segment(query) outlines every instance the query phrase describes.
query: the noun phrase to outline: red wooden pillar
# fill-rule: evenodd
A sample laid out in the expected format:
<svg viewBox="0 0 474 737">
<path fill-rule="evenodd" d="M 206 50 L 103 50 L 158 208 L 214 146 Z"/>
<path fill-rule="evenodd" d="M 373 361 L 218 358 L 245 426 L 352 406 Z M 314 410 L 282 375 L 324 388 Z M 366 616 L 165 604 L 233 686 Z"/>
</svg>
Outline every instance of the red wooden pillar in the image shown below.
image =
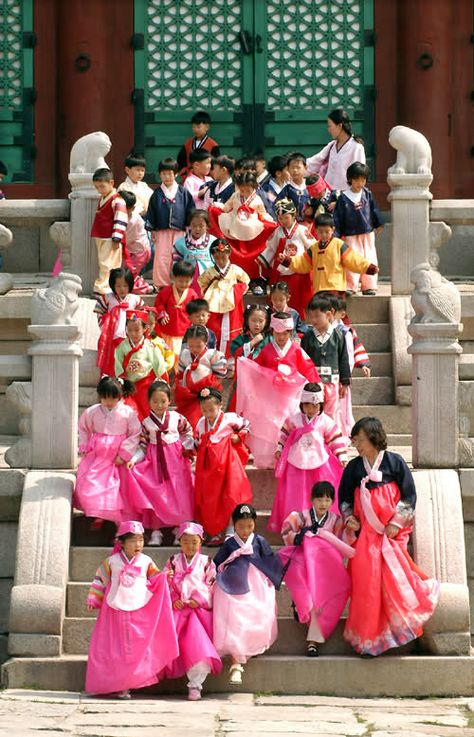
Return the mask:
<svg viewBox="0 0 474 737">
<path fill-rule="evenodd" d="M 122 181 L 123 159 L 133 146 L 134 133 L 131 94 L 133 87 L 133 53 L 130 43 L 133 32 L 133 0 L 70 0 L 57 3 L 58 53 L 58 84 L 59 126 L 58 179 L 60 183 L 60 193 L 64 196 L 70 190 L 68 180 L 70 147 L 81 136 L 94 131 L 101 130 L 108 134 L 112 142 L 112 150 L 107 159 L 114 172 L 117 183 Z"/>
<path fill-rule="evenodd" d="M 432 0 L 399 0 L 398 29 L 399 33 L 398 56 L 398 123 L 417 129 L 427 137 L 432 148 L 434 181 L 432 187 L 433 195 L 438 198 L 448 198 L 454 195 L 453 126 L 452 27 L 456 20 L 454 11 L 457 4 L 444 0 L 433 4 Z"/>
</svg>

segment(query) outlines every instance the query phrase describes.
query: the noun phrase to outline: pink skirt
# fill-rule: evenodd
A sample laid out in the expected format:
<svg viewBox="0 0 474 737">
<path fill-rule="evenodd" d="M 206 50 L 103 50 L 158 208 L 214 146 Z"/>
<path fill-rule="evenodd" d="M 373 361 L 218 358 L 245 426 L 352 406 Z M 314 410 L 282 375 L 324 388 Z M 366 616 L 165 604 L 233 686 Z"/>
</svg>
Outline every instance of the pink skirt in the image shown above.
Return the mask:
<svg viewBox="0 0 474 737">
<path fill-rule="evenodd" d="M 207 663 L 213 674 L 218 674 L 222 667 L 222 663 L 213 643 L 212 620 L 212 611 L 200 607 L 193 609 L 188 606 L 181 610 L 173 610 L 175 624 L 179 648 L 179 655 L 165 670 L 162 675 L 168 678 L 178 678 L 183 676 L 195 665 L 201 662 Z"/>
<path fill-rule="evenodd" d="M 128 485 L 128 492 L 129 504 L 146 528 L 153 529 L 175 526 L 194 518 L 194 480 L 190 461 L 182 456 L 183 447 L 180 441 L 170 444 L 164 444 L 163 449 L 169 478 L 163 479 L 163 471 L 160 467 L 156 445 L 149 443 L 147 450 L 146 458 L 135 466 L 130 473 Z"/>
<path fill-rule="evenodd" d="M 155 242 L 155 248 L 153 266 L 153 282 L 156 287 L 166 286 L 171 284 L 171 276 L 170 276 L 172 261 L 173 246 L 176 240 L 184 235 L 184 231 L 180 231 L 171 229 L 162 230 L 156 231 Z"/>
<path fill-rule="evenodd" d="M 267 528 L 273 532 L 280 533 L 285 520 L 291 512 L 311 508 L 311 491 L 315 483 L 322 481 L 328 481 L 333 485 L 336 491 L 335 499 L 330 509 L 338 514 L 337 492 L 344 468 L 333 453 L 329 452 L 328 460 L 322 466 L 312 469 L 300 469 L 287 462 L 282 478 L 278 479 L 276 492 Z"/>
<path fill-rule="evenodd" d="M 236 595 L 226 594 L 216 582 L 214 589 L 214 644 L 220 656 L 230 655 L 239 663 L 246 663 L 248 658 L 265 652 L 277 638 L 277 613 L 275 593 L 275 588 L 265 575 L 250 563 L 248 570 L 248 582 L 250 590 L 247 594 Z"/>
<path fill-rule="evenodd" d="M 73 503 L 74 507 L 84 512 L 86 516 L 119 522 L 130 517 L 126 493 L 128 470 L 125 465 L 115 465 L 114 461 L 126 436 L 122 435 L 109 435 L 98 433 L 91 436 L 88 453 L 81 460 L 78 467 Z"/>
<path fill-rule="evenodd" d="M 150 588 L 155 594 L 145 606 L 135 611 L 124 611 L 111 608 L 106 602 L 107 591 L 92 634 L 90 643 L 85 686 L 86 692 L 104 694 L 130 689 L 143 688 L 159 681 L 158 673 L 171 664 L 178 654 L 178 647 L 167 579 L 162 573 L 150 580 Z"/>
</svg>

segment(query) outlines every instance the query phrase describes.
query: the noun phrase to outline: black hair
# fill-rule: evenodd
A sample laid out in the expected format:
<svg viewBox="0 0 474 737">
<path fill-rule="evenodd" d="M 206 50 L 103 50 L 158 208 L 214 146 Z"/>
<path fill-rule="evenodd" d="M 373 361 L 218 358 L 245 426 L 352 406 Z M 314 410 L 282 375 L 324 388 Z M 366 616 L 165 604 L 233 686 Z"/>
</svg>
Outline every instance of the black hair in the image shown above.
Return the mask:
<svg viewBox="0 0 474 737">
<path fill-rule="evenodd" d="M 306 167 L 306 158 L 304 154 L 300 152 L 295 151 L 287 154 L 287 161 L 288 165 L 293 161 L 301 161 Z"/>
<path fill-rule="evenodd" d="M 267 165 L 268 170 L 271 176 L 271 177 L 275 177 L 276 173 L 283 170 L 288 164 L 287 156 L 278 155 L 271 158 Z"/>
<path fill-rule="evenodd" d="M 8 169 L 4 162 L 2 161 L 0 161 L 0 174 L 6 176 L 8 173 Z"/>
<path fill-rule="evenodd" d="M 152 383 L 149 387 L 147 393 L 148 403 L 155 392 L 156 391 L 160 391 L 166 394 L 169 400 L 171 399 L 171 392 L 169 384 L 166 382 L 161 380 L 157 380 Z"/>
<path fill-rule="evenodd" d="M 244 171 L 255 172 L 256 170 L 256 166 L 255 159 L 251 156 L 246 156 L 239 160 L 239 168 Z"/>
<path fill-rule="evenodd" d="M 264 154 L 263 151 L 259 151 L 255 152 L 253 157 L 256 162 L 258 161 L 262 161 L 266 163 L 266 159 Z"/>
<path fill-rule="evenodd" d="M 109 274 L 109 279 L 108 283 L 113 293 L 115 294 L 115 287 L 116 283 L 119 278 L 124 278 L 127 285 L 131 294 L 134 286 L 134 278 L 132 272 L 127 268 L 117 268 L 111 270 Z"/>
<path fill-rule="evenodd" d="M 212 257 L 215 251 L 218 250 L 220 251 L 219 244 L 223 244 L 228 247 L 225 252 L 230 256 L 231 251 L 230 246 L 227 241 L 223 238 L 216 238 L 212 243 L 209 248 L 209 250 L 211 257 Z"/>
<path fill-rule="evenodd" d="M 228 170 L 229 174 L 231 177 L 234 171 L 235 163 L 234 159 L 228 157 L 224 155 L 212 159 L 212 165 L 217 165 Z"/>
<path fill-rule="evenodd" d="M 123 543 L 128 539 L 135 537 L 136 534 L 140 535 L 144 538 L 144 533 L 138 533 L 128 532 L 121 535 L 119 537 L 118 535 L 116 539 L 122 543 Z"/>
<path fill-rule="evenodd" d="M 206 387 L 202 389 L 198 396 L 198 401 L 201 402 L 205 401 L 209 399 L 214 399 L 217 404 L 222 404 L 222 394 L 217 388 L 213 387 Z M 201 393 L 204 392 L 204 394 Z"/>
<path fill-rule="evenodd" d="M 326 496 L 334 500 L 335 496 L 335 491 L 334 487 L 330 482 L 326 481 L 321 481 L 314 484 L 311 491 L 311 499 L 320 498 Z"/>
<path fill-rule="evenodd" d="M 103 376 L 100 380 L 97 386 L 97 393 L 100 398 L 106 398 L 121 399 L 123 392 L 122 385 L 117 377 Z"/>
<path fill-rule="evenodd" d="M 135 207 L 136 203 L 136 196 L 134 193 L 127 190 L 120 190 L 119 193 L 122 198 L 124 201 L 127 209 L 132 209 Z"/>
<path fill-rule="evenodd" d="M 364 417 L 357 421 L 353 427 L 350 435 L 351 439 L 357 436 L 361 430 L 365 433 L 369 441 L 378 451 L 385 450 L 387 447 L 387 436 L 380 420 L 374 417 Z"/>
<path fill-rule="evenodd" d="M 207 211 L 203 209 L 196 209 L 191 210 L 188 216 L 188 226 L 194 218 L 199 218 L 205 221 L 208 228 L 210 223 L 209 216 Z"/>
<path fill-rule="evenodd" d="M 353 162 L 347 169 L 346 174 L 346 178 L 349 185 L 350 185 L 353 179 L 362 178 L 368 180 L 370 175 L 370 168 L 366 164 L 359 162 Z"/>
<path fill-rule="evenodd" d="M 232 520 L 234 523 L 242 519 L 251 519 L 255 521 L 257 518 L 257 514 L 255 509 L 252 505 L 248 504 L 240 504 L 235 507 L 232 513 Z"/>
<path fill-rule="evenodd" d="M 310 300 L 307 306 L 306 311 L 315 311 L 319 310 L 322 312 L 332 311 L 331 303 L 327 297 L 321 296 L 319 294 L 315 294 Z"/>
<path fill-rule="evenodd" d="M 133 153 L 131 152 L 126 158 L 124 163 L 124 167 L 130 168 L 137 167 L 142 167 L 146 168 L 146 161 L 142 153 Z"/>
<path fill-rule="evenodd" d="M 291 293 L 289 287 L 287 283 L 283 281 L 280 281 L 270 286 L 270 296 L 276 292 L 280 292 L 285 294 L 289 300 L 291 296 Z"/>
<path fill-rule="evenodd" d="M 243 333 L 249 332 L 249 319 L 254 312 L 259 311 L 265 313 L 265 323 L 262 332 L 267 333 L 269 329 L 271 316 L 271 312 L 269 308 L 265 305 L 257 304 L 251 304 L 246 306 L 244 313 L 243 320 Z"/>
<path fill-rule="evenodd" d="M 328 301 L 330 305 L 331 310 L 336 311 L 340 309 L 340 298 L 328 291 L 322 291 L 317 293 L 317 298 L 322 298 Z"/>
<path fill-rule="evenodd" d="M 344 297 L 339 297 L 338 300 L 339 305 L 338 303 L 337 311 L 347 311 L 347 299 Z"/>
<path fill-rule="evenodd" d="M 171 274 L 175 277 L 187 277 L 192 278 L 194 274 L 195 270 L 195 265 L 189 261 L 183 260 L 172 263 Z"/>
<path fill-rule="evenodd" d="M 158 173 L 165 171 L 173 171 L 176 175 L 179 170 L 179 166 L 177 160 L 171 157 L 161 159 L 158 165 Z"/>
<path fill-rule="evenodd" d="M 286 319 L 290 316 L 288 312 L 274 312 L 272 316 L 277 319 Z"/>
<path fill-rule="evenodd" d="M 334 124 L 338 125 L 342 125 L 342 128 L 347 135 L 353 136 L 356 141 L 363 144 L 363 140 L 359 137 L 354 136 L 352 130 L 352 124 L 348 114 L 343 108 L 338 108 L 333 110 L 329 113 L 328 117 Z"/>
<path fill-rule="evenodd" d="M 185 310 L 188 315 L 196 314 L 198 312 L 205 311 L 209 312 L 209 303 L 204 299 L 199 298 L 189 301 L 186 305 Z"/>
<path fill-rule="evenodd" d="M 307 382 L 303 387 L 303 391 L 314 392 L 314 393 L 323 391 L 323 387 L 319 384 L 315 382 Z M 318 414 L 321 414 L 323 412 L 323 408 L 324 402 L 319 402 L 319 410 Z M 302 412 L 302 402 L 300 402 L 300 409 Z"/>
<path fill-rule="evenodd" d="M 183 339 L 183 343 L 188 343 L 190 339 L 201 339 L 207 344 L 208 339 L 209 335 L 206 327 L 202 325 L 191 325 L 186 331 Z"/>
<path fill-rule="evenodd" d="M 105 167 L 102 167 L 95 170 L 93 174 L 92 181 L 112 181 L 114 178 L 113 172 L 109 168 Z"/>
<path fill-rule="evenodd" d="M 320 226 L 325 227 L 329 227 L 334 228 L 334 221 L 332 216 L 328 213 L 320 213 L 315 219 L 315 223 L 316 227 Z"/>
<path fill-rule="evenodd" d="M 190 163 L 201 162 L 212 158 L 211 152 L 205 149 L 200 148 L 190 152 L 189 159 Z"/>
<path fill-rule="evenodd" d="M 197 124 L 204 123 L 210 125 L 211 123 L 211 119 L 210 115 L 206 112 L 201 110 L 194 113 L 191 119 L 191 124 Z"/>
<path fill-rule="evenodd" d="M 242 171 L 241 173 L 236 175 L 234 180 L 236 185 L 239 187 L 244 185 L 245 186 L 251 186 L 255 189 L 257 189 L 258 185 L 257 179 L 253 171 Z"/>
</svg>

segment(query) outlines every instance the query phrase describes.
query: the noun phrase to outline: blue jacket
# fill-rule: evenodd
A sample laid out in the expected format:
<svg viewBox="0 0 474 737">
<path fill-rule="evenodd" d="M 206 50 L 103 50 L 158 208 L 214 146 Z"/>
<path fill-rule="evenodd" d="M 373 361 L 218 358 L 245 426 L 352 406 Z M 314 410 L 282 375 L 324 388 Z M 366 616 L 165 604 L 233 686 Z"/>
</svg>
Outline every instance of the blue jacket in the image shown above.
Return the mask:
<svg viewBox="0 0 474 737">
<path fill-rule="evenodd" d="M 183 231 L 186 229 L 189 214 L 195 207 L 194 201 L 192 195 L 179 184 L 177 193 L 174 201 L 167 199 L 160 187 L 155 190 L 149 201 L 145 224 L 146 229 L 152 231 L 165 230 L 169 229 Z"/>
<path fill-rule="evenodd" d="M 263 536 L 255 534 L 252 544 L 253 554 L 249 555 L 241 555 L 222 571 L 217 573 L 216 583 L 224 592 L 234 595 L 249 593 L 248 576 L 248 568 L 251 563 L 268 578 L 274 585 L 276 589 L 280 588 L 284 571 L 280 558 L 274 554 L 270 546 Z M 228 558 L 228 556 L 240 547 L 236 539 L 232 537 L 225 541 L 214 558 L 216 568 Z"/>
<path fill-rule="evenodd" d="M 338 198 L 333 213 L 335 228 L 334 236 L 339 237 L 358 235 L 372 232 L 375 229 L 384 224 L 383 218 L 375 202 L 373 195 L 368 189 L 364 187 L 360 202 L 356 205 L 343 192 Z"/>
</svg>

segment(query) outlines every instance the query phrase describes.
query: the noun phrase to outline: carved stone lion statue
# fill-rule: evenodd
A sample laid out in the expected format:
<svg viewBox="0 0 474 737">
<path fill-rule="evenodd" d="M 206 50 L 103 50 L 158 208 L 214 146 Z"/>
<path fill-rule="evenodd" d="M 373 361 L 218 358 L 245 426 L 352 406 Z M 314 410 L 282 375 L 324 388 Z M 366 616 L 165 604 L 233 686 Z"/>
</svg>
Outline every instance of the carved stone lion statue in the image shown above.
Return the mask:
<svg viewBox="0 0 474 737">
<path fill-rule="evenodd" d="M 459 292 L 455 285 L 444 277 L 428 263 L 421 263 L 412 270 L 410 278 L 415 287 L 411 297 L 411 301 L 415 314 L 412 323 L 459 323 L 461 319 L 461 300 Z"/>
<path fill-rule="evenodd" d="M 396 162 L 388 171 L 393 174 L 431 174 L 432 158 L 430 144 L 424 135 L 418 131 L 402 125 L 398 125 L 391 129 L 389 136 L 389 143 L 397 152 L 397 157 Z"/>
<path fill-rule="evenodd" d="M 74 143 L 71 149 L 70 158 L 70 173 L 74 173 L 81 174 L 88 173 L 92 174 L 96 169 L 108 166 L 104 158 L 109 152 L 112 145 L 109 137 L 105 132 L 97 131 L 83 136 Z"/>
<path fill-rule="evenodd" d="M 31 315 L 31 325 L 67 325 L 74 324 L 74 316 L 78 308 L 78 296 L 82 288 L 82 283 L 80 277 L 74 274 L 62 272 L 52 280 L 49 287 L 37 290 L 32 298 Z"/>
</svg>

